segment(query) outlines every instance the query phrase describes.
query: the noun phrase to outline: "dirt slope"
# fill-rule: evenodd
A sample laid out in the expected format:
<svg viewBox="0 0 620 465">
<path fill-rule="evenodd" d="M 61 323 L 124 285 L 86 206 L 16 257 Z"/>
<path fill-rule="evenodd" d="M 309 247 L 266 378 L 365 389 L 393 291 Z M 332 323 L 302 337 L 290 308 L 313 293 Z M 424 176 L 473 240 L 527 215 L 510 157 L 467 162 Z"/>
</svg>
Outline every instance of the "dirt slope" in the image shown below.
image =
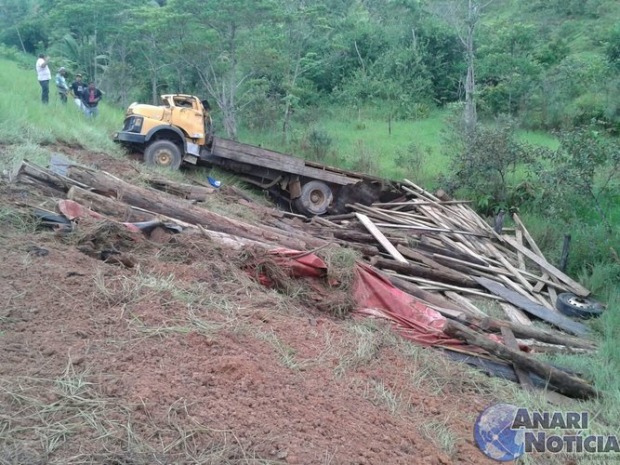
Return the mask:
<svg viewBox="0 0 620 465">
<path fill-rule="evenodd" d="M 240 255 L 221 249 L 205 238 L 191 237 L 186 241 L 161 244 L 134 237 L 118 241 L 113 232 L 104 238 L 129 251 L 137 266 L 129 269 L 104 262 L 82 252 L 96 240 L 96 225 L 84 225 L 80 236 L 61 237 L 52 231 L 34 232 L 16 216 L 0 225 L 0 294 L 5 302 L 0 318 L 0 463 L 91 463 L 124 464 L 169 463 L 412 464 L 489 463 L 473 444 L 472 427 L 477 414 L 493 401 L 479 384 L 469 383 L 459 367 L 444 360 L 438 353 L 404 344 L 383 325 L 335 319 L 303 304 L 293 295 L 283 295 L 260 286 L 239 269 Z M 99 161 L 100 167 L 124 176 L 133 164 L 65 149 L 83 162 Z M 13 187 L 0 192 L 3 204 L 41 201 L 28 191 Z"/>
</svg>

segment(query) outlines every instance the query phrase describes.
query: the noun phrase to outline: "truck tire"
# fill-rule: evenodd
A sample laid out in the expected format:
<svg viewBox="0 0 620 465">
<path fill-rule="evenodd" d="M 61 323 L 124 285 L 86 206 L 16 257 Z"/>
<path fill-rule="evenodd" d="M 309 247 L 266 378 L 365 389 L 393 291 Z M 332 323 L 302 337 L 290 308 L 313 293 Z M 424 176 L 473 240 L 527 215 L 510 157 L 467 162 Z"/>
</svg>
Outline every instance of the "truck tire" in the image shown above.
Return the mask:
<svg viewBox="0 0 620 465">
<path fill-rule="evenodd" d="M 147 147 L 144 152 L 144 160 L 147 165 L 161 166 L 177 170 L 180 168 L 182 161 L 182 157 L 181 152 L 178 146 L 169 140 L 156 140 Z"/>
<path fill-rule="evenodd" d="M 556 302 L 556 308 L 562 313 L 567 316 L 585 319 L 596 317 L 601 315 L 604 309 L 603 305 L 593 299 L 576 296 L 575 294 L 569 293 L 562 293 L 558 295 Z"/>
<path fill-rule="evenodd" d="M 300 197 L 294 200 L 294 204 L 298 211 L 309 216 L 321 215 L 327 212 L 327 210 L 333 199 L 333 194 L 331 188 L 323 182 L 314 180 L 304 184 L 301 188 L 301 193 Z"/>
</svg>

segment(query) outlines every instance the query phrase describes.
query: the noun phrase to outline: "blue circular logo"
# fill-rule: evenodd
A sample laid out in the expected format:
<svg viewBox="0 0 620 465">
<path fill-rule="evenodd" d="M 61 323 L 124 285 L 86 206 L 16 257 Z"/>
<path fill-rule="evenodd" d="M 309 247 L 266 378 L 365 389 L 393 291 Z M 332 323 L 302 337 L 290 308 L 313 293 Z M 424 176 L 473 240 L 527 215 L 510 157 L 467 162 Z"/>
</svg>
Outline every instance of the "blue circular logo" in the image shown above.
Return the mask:
<svg viewBox="0 0 620 465">
<path fill-rule="evenodd" d="M 511 429 L 516 416 L 518 408 L 509 404 L 496 404 L 483 411 L 479 416 L 474 426 L 474 438 L 478 447 L 486 456 L 499 462 L 513 461 L 524 454 L 524 432 L 520 429 Z"/>
</svg>

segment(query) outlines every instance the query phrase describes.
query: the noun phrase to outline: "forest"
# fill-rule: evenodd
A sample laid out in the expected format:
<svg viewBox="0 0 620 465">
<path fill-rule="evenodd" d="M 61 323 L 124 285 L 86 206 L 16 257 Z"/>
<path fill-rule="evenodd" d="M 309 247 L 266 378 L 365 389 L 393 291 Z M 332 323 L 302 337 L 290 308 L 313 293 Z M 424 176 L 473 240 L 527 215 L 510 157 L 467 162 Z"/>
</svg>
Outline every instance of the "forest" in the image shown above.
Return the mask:
<svg viewBox="0 0 620 465">
<path fill-rule="evenodd" d="M 156 102 L 161 92 L 195 93 L 211 99 L 222 112 L 225 131 L 234 139 L 240 124 L 286 132 L 294 115 L 325 106 L 375 107 L 394 120 L 424 118 L 434 109 L 462 103 L 470 92 L 480 118 L 510 115 L 524 128 L 549 130 L 577 126 L 594 120 L 616 134 L 620 129 L 620 27 L 617 22 L 620 6 L 614 0 L 379 0 L 258 0 L 254 1 L 138 0 L 129 3 L 122 0 L 1 0 L 0 5 L 1 42 L 29 54 L 48 53 L 56 67 L 65 66 L 73 73 L 83 72 L 107 93 L 107 99 L 124 107 L 133 100 Z"/>
</svg>

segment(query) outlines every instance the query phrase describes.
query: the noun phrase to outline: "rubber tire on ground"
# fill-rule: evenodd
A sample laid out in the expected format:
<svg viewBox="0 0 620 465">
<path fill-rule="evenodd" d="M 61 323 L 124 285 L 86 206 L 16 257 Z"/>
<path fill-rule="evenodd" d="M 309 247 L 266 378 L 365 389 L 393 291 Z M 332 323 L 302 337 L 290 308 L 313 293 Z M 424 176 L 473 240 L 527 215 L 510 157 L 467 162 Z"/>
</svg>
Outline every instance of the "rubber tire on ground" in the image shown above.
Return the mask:
<svg viewBox="0 0 620 465">
<path fill-rule="evenodd" d="M 301 187 L 301 193 L 300 197 L 294 200 L 294 204 L 297 210 L 306 215 L 310 216 L 321 215 L 327 212 L 327 210 L 333 199 L 333 194 L 331 188 L 323 182 L 314 180 L 308 182 Z"/>
<path fill-rule="evenodd" d="M 562 293 L 558 295 L 556 302 L 556 308 L 562 313 L 567 316 L 585 319 L 596 317 L 601 315 L 604 310 L 603 305 L 592 299 L 577 296 L 572 293 Z"/>
<path fill-rule="evenodd" d="M 169 140 L 156 140 L 147 147 L 144 152 L 144 160 L 147 165 L 161 166 L 177 170 L 180 168 L 182 161 L 182 157 L 181 152 L 178 146 Z"/>
</svg>

